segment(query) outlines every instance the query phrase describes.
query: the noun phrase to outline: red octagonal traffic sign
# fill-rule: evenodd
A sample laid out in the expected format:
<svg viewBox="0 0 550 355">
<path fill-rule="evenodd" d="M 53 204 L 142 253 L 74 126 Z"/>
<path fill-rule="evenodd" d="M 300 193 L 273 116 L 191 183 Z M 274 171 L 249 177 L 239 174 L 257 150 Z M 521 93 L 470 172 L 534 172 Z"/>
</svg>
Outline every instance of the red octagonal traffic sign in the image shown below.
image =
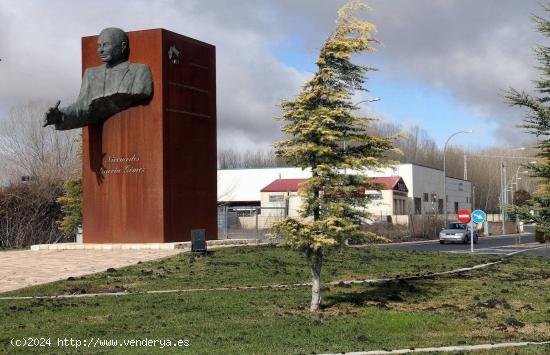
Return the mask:
<svg viewBox="0 0 550 355">
<path fill-rule="evenodd" d="M 466 209 L 463 209 L 458 211 L 457 216 L 458 220 L 463 223 L 468 223 L 471 219 L 471 211 Z"/>
</svg>

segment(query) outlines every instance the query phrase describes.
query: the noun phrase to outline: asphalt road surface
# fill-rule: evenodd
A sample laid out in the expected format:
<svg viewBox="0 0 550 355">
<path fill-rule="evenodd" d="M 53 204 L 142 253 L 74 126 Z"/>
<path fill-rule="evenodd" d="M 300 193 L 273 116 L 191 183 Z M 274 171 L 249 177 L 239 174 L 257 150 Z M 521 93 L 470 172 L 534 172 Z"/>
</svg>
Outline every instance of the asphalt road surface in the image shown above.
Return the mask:
<svg viewBox="0 0 550 355">
<path fill-rule="evenodd" d="M 547 247 L 543 244 L 535 242 L 533 233 L 525 233 L 521 235 L 506 235 L 498 236 L 480 237 L 478 243 L 474 245 L 474 252 L 478 254 L 511 255 L 538 256 L 543 256 L 550 257 L 550 245 Z M 402 243 L 388 244 L 381 247 L 387 248 L 403 250 L 430 251 L 437 252 L 466 253 L 470 253 L 470 244 L 449 244 L 451 243 L 440 244 L 438 240 L 425 242 Z"/>
</svg>

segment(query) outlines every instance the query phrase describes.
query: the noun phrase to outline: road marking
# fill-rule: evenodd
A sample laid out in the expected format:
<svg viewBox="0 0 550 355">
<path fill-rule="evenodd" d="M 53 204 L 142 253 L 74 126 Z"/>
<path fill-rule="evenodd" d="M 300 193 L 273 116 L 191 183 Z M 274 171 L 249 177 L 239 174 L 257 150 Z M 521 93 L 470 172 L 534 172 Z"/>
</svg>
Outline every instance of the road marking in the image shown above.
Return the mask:
<svg viewBox="0 0 550 355">
<path fill-rule="evenodd" d="M 510 255 L 511 249 L 508 249 L 505 250 L 497 248 L 485 248 L 481 249 L 476 249 L 474 250 L 474 254 L 495 255 L 503 255 L 507 256 Z M 448 253 L 465 254 L 471 254 L 471 250 L 456 250 L 452 251 L 447 251 Z M 513 254 L 514 253 L 519 251 L 517 250 L 516 250 L 512 249 Z M 525 250 L 521 250 L 519 252 L 523 251 Z"/>
<path fill-rule="evenodd" d="M 534 248 L 512 249 L 512 247 L 504 246 L 498 247 L 492 247 L 477 249 L 473 252 L 476 254 L 493 255 L 501 255 L 510 256 L 521 253 L 545 248 L 545 246 L 536 247 Z M 450 253 L 461 254 L 472 253 L 468 250 L 453 250 L 449 251 L 444 251 Z M 509 248 L 507 249 L 500 249 L 502 248 Z"/>
<path fill-rule="evenodd" d="M 506 256 L 509 251 L 501 251 L 481 250 L 474 250 L 474 254 L 491 255 L 502 255 Z M 472 254 L 472 252 L 468 250 L 460 250 L 458 251 L 448 251 L 448 253 L 461 254 Z"/>
<path fill-rule="evenodd" d="M 521 250 L 512 252 L 508 254 L 505 255 L 508 256 L 514 255 L 519 253 L 528 251 L 541 249 L 546 248 L 546 246 L 542 246 L 540 247 L 525 249 Z"/>
<path fill-rule="evenodd" d="M 399 354 L 421 352 L 450 352 L 466 350 L 474 350 L 493 349 L 500 348 L 521 347 L 531 345 L 545 345 L 550 344 L 550 341 L 545 341 L 543 342 L 528 342 L 506 343 L 487 344 L 471 345 L 450 346 L 440 347 L 420 348 L 416 349 L 414 348 L 394 350 L 383 350 L 365 351 L 357 352 L 339 353 L 337 354 L 352 355 L 368 355 L 391 354 Z M 334 354 L 321 354 L 324 355 L 336 355 Z"/>
<path fill-rule="evenodd" d="M 431 240 L 417 241 L 406 242 L 394 243 L 390 243 L 376 244 L 377 246 L 388 247 L 395 247 L 412 245 L 433 244 L 437 244 L 439 241 L 439 239 L 435 239 Z M 533 235 L 533 233 L 519 233 L 517 234 L 504 235 L 492 236 L 487 236 L 479 237 L 480 240 L 493 240 L 510 239 L 515 240 L 519 237 L 528 237 Z M 359 248 L 363 247 L 362 245 L 353 246 L 351 247 Z"/>
</svg>

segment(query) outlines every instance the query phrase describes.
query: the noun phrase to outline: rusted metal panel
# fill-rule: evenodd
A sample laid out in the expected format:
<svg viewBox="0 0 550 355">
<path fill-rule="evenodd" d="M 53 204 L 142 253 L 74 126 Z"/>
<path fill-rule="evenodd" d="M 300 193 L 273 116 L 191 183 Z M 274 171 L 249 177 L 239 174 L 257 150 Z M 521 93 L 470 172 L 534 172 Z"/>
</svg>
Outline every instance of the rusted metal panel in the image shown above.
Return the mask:
<svg viewBox="0 0 550 355">
<path fill-rule="evenodd" d="M 125 243 L 166 242 L 190 240 L 190 229 L 206 228 L 208 239 L 215 239 L 217 234 L 216 211 L 216 144 L 215 51 L 214 47 L 162 29 L 149 30 L 129 32 L 131 62 L 148 64 L 153 74 L 154 97 L 148 105 L 131 108 L 110 118 L 102 125 L 83 128 L 83 177 L 84 181 L 83 234 L 84 243 Z M 96 52 L 96 36 L 82 38 L 83 69 L 101 64 Z M 171 64 L 168 59 L 168 49 L 172 44 L 179 48 L 181 59 L 180 64 Z"/>
<path fill-rule="evenodd" d="M 167 229 L 167 242 L 190 238 L 190 230 L 195 229 L 206 229 L 207 239 L 217 239 L 217 186 L 216 107 L 215 47 L 169 31 L 163 31 L 163 53 L 168 53 L 170 46 L 175 46 L 180 54 L 179 64 L 172 64 L 169 60 L 165 61 L 165 76 L 170 79 L 165 82 L 166 97 L 164 119 L 164 140 L 165 192 L 165 225 Z"/>
</svg>

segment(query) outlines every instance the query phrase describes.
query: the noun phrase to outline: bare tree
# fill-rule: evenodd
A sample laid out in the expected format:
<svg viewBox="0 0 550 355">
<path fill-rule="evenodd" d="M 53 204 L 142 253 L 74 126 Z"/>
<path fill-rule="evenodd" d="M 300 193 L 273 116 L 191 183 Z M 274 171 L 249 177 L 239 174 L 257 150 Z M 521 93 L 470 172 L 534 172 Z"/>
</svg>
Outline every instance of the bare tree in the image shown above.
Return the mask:
<svg viewBox="0 0 550 355">
<path fill-rule="evenodd" d="M 458 140 L 455 145 L 448 146 L 446 153 L 446 170 L 447 176 L 464 179 L 465 165 L 464 158 L 466 154 L 467 166 L 467 177 L 472 183 L 475 193 L 474 208 L 480 208 L 486 210 L 497 210 L 499 206 L 499 200 L 501 192 L 501 164 L 506 165 L 506 181 L 511 184 L 516 177 L 520 177 L 513 186 L 514 191 L 520 188 L 530 192 L 536 191 L 537 181 L 525 174 L 520 174 L 525 170 L 521 164 L 528 162 L 534 154 L 529 149 L 523 150 L 513 149 L 509 147 L 495 147 L 468 149 Z M 443 169 L 443 152 L 425 130 L 417 126 L 413 126 L 403 131 L 399 125 L 389 122 L 375 123 L 369 130 L 369 134 L 380 137 L 389 137 L 401 131 L 403 137 L 396 141 L 396 146 L 401 150 L 402 154 L 391 153 L 386 157 L 404 163 L 410 163 L 432 167 L 438 169 Z"/>
<path fill-rule="evenodd" d="M 0 120 L 0 157 L 1 167 L 0 172 L 2 183 L 0 190 L 0 246 L 23 246 L 39 243 L 51 243 L 63 240 L 64 236 L 59 229 L 59 221 L 63 215 L 58 199 L 63 193 L 63 183 L 69 177 L 80 172 L 80 135 L 76 132 L 58 132 L 50 128 L 41 128 L 44 113 L 50 105 L 36 101 L 15 107 L 4 117 Z"/>
<path fill-rule="evenodd" d="M 7 166 L 2 171 L 4 179 L 8 178 L 12 181 L 18 181 L 23 176 L 28 176 L 32 179 L 41 179 L 64 180 L 64 177 L 80 168 L 80 157 L 78 153 L 80 146 L 80 135 L 74 131 L 58 132 L 51 128 L 42 128 L 42 122 L 44 113 L 50 105 L 43 101 L 33 101 L 26 104 L 13 107 L 6 116 L 0 122 L 0 159 Z"/>
<path fill-rule="evenodd" d="M 285 162 L 280 158 L 276 157 L 273 150 L 259 150 L 237 151 L 229 148 L 218 151 L 218 169 L 225 169 L 248 168 L 258 168 L 277 167 L 286 166 Z"/>
</svg>

